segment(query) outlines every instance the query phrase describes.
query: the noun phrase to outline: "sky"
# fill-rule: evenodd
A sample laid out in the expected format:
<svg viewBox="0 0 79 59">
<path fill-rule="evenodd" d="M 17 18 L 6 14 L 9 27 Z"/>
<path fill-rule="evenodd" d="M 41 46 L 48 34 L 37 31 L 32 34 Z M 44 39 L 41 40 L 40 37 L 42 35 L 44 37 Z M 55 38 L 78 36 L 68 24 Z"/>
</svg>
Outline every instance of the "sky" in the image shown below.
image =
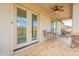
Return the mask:
<svg viewBox="0 0 79 59">
<path fill-rule="evenodd" d="M 72 26 L 72 19 L 67 19 L 69 20 L 65 20 L 63 21 L 64 25 L 71 26 Z"/>
<path fill-rule="evenodd" d="M 27 19 L 21 17 L 17 17 L 17 22 L 18 20 L 17 24 L 18 28 L 20 26 L 26 26 L 27 24 Z M 37 21 L 35 20 L 31 21 L 34 22 L 32 24 L 35 28 L 37 25 Z"/>
<path fill-rule="evenodd" d="M 17 25 L 18 26 L 26 26 L 27 22 L 27 20 L 26 19 L 21 17 L 17 17 L 17 22 L 18 20 Z"/>
</svg>

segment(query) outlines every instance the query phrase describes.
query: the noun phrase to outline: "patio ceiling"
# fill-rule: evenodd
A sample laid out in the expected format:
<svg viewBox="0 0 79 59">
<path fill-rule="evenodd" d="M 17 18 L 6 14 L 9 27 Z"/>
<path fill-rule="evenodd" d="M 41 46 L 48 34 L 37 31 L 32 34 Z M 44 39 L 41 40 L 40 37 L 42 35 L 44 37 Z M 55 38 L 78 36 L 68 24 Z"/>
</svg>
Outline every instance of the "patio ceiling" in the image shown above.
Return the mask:
<svg viewBox="0 0 79 59">
<path fill-rule="evenodd" d="M 39 5 L 42 7 L 51 14 L 55 16 L 56 18 L 60 20 L 61 18 L 61 20 L 70 19 L 72 18 L 72 5 L 74 4 L 66 3 L 62 3 L 58 4 L 54 3 L 40 3 Z M 60 12 L 56 14 L 55 15 L 52 11 L 51 13 L 51 7 L 54 7 L 56 5 L 63 5 L 64 7 L 64 11 Z"/>
<path fill-rule="evenodd" d="M 72 10 L 73 4 L 69 3 L 31 3 L 25 4 L 27 3 L 23 4 L 21 4 L 28 8 L 31 6 L 32 8 L 33 9 L 37 12 L 38 11 L 34 9 L 37 9 L 40 10 L 40 9 L 35 7 L 35 6 L 39 6 L 47 12 L 52 15 L 52 16 L 58 18 L 56 19 L 60 21 L 61 20 L 73 19 L 72 18 L 72 12 L 73 8 Z M 51 7 L 54 7 L 56 5 L 63 5 L 64 7 L 64 11 L 60 12 L 56 14 L 55 15 L 52 11 L 51 13 Z"/>
</svg>

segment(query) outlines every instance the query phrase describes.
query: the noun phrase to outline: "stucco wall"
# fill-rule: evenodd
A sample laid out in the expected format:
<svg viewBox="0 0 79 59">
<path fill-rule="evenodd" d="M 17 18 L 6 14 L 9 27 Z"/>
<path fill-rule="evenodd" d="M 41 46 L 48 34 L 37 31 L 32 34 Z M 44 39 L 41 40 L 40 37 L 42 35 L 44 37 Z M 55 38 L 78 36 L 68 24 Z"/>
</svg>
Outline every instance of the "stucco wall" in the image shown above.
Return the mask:
<svg viewBox="0 0 79 59">
<path fill-rule="evenodd" d="M 10 33 L 11 33 L 10 28 L 10 22 L 11 16 L 10 12 L 11 10 L 10 6 L 12 5 L 8 4 L 0 4 L 0 55 L 10 55 L 10 50 L 11 52 L 10 47 L 11 47 L 10 44 L 11 46 L 10 41 L 10 36 L 11 38 Z"/>
<path fill-rule="evenodd" d="M 73 7 L 73 34 L 75 34 L 79 33 L 79 6 L 78 8 L 79 4 L 75 4 L 74 2 Z"/>
<path fill-rule="evenodd" d="M 15 14 L 16 10 L 15 12 L 15 7 L 12 7 L 17 5 L 15 3 L 14 5 L 8 4 L 0 4 L 0 55 L 11 55 L 11 50 L 14 48 L 11 47 L 12 45 L 13 44 L 14 47 L 16 45 L 12 43 L 12 41 L 11 40 L 13 39 L 13 42 L 14 42 L 16 38 L 14 37 L 16 37 L 15 34 L 17 34 L 12 32 L 14 31 L 16 32 L 14 29 L 16 26 L 15 25 L 16 21 L 15 23 L 16 17 L 15 19 L 16 15 Z M 40 14 L 39 23 L 39 33 L 38 31 L 39 37 L 39 41 L 41 42 L 45 40 L 43 36 L 43 30 L 45 30 L 49 31 L 51 29 L 50 24 L 51 26 L 50 22 L 50 18 L 51 20 L 49 13 L 45 13 L 47 12 L 39 6 L 32 4 L 22 4 L 23 7 L 32 11 L 36 12 L 36 13 Z M 11 24 L 11 18 L 14 23 L 14 25 L 12 25 Z M 30 30 L 32 28 L 29 28 L 30 25 L 31 27 L 31 23 L 28 27 Z M 13 11 L 13 16 L 11 12 Z M 12 28 L 11 26 L 12 26 L 14 27 Z M 10 30 L 12 29 L 13 30 L 13 31 Z M 30 33 L 29 30 L 28 33 Z M 29 35 L 28 37 L 30 37 Z M 31 37 L 30 39 L 32 39 Z"/>
<path fill-rule="evenodd" d="M 18 4 L 12 4 L 14 5 L 10 4 L 0 4 L 0 55 L 11 55 L 12 50 L 13 50 L 16 45 L 15 43 L 16 43 L 15 39 L 16 41 L 16 32 L 15 34 L 16 30 L 15 31 L 16 28 L 16 24 L 15 26 L 16 21 L 15 23 L 16 19 L 16 5 Z M 45 30 L 50 31 L 51 27 L 51 21 L 50 21 L 52 16 L 46 11 L 38 5 L 36 4 L 19 4 L 22 6 L 27 9 L 28 9 L 28 12 L 33 11 L 39 14 L 39 24 L 38 35 L 39 37 L 38 38 L 40 42 L 44 41 L 45 39 L 43 35 L 43 30 Z M 29 22 L 28 26 L 28 30 L 29 28 L 28 33 L 30 33 L 30 34 L 28 34 L 29 39 L 28 37 L 29 40 L 32 39 L 31 37 L 31 21 L 29 17 L 30 24 Z M 11 25 L 11 20 L 13 23 L 13 25 Z"/>
</svg>

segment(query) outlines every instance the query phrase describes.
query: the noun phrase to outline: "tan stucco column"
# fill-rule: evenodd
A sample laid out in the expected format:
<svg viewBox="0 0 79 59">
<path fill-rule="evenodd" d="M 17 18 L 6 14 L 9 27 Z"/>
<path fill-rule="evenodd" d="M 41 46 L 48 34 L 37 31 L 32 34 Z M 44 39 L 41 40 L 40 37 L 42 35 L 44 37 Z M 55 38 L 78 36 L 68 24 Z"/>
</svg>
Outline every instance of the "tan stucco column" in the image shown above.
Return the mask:
<svg viewBox="0 0 79 59">
<path fill-rule="evenodd" d="M 78 47 L 77 43 L 78 44 L 76 41 L 79 41 L 79 6 L 78 8 L 79 4 L 73 4 L 73 24 L 72 37 L 72 47 Z"/>
<path fill-rule="evenodd" d="M 78 8 L 79 4 L 73 4 L 73 30 L 72 34 L 77 34 L 78 36 L 79 32 L 79 6 Z"/>
</svg>

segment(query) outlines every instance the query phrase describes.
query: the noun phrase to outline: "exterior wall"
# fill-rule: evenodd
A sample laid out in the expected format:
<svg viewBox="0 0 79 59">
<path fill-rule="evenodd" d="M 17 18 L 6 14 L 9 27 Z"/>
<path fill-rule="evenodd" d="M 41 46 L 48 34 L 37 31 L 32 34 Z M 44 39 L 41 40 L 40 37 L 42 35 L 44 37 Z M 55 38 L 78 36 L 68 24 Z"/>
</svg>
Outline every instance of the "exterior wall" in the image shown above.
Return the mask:
<svg viewBox="0 0 79 59">
<path fill-rule="evenodd" d="M 77 41 L 79 41 L 79 6 L 78 8 L 79 4 L 73 4 L 73 26 L 72 33 L 73 31 L 72 36 L 72 42 L 71 47 L 74 48 L 79 47 L 79 44 L 78 46 Z"/>
<path fill-rule="evenodd" d="M 11 46 L 10 42 L 11 44 L 11 39 L 10 41 L 11 37 L 11 32 L 10 28 L 11 30 L 10 26 L 11 14 L 11 4 L 0 4 L 0 55 L 10 55 L 11 51 L 10 47 L 11 48 L 10 44 Z"/>
<path fill-rule="evenodd" d="M 16 28 L 13 26 L 17 26 L 15 25 L 16 21 L 15 23 L 16 17 L 16 13 L 15 15 L 16 11 L 15 8 L 16 10 L 15 6 L 18 4 L 0 4 L 0 55 L 12 55 L 14 47 L 12 46 L 15 46 L 15 43 L 12 42 L 14 42 L 16 38 L 15 39 L 16 35 L 14 34 L 17 34 L 13 32 L 15 31 L 16 32 L 14 29 Z M 39 41 L 41 42 L 45 40 L 45 38 L 43 36 L 43 30 L 45 30 L 50 31 L 51 27 L 51 21 L 50 23 L 51 18 L 50 14 L 45 11 L 44 9 L 37 5 L 33 4 L 21 4 L 23 7 L 29 10 L 36 12 L 40 14 L 39 23 L 39 33 L 38 31 L 39 37 Z M 33 39 L 30 37 L 30 34 L 28 35 L 29 39 Z M 31 26 L 31 24 L 28 25 L 29 30 L 30 29 L 31 29 L 29 26 Z M 11 25 L 11 22 L 13 22 L 13 25 Z M 31 31 L 28 31 L 29 34 Z M 30 23 L 31 23 L 31 22 L 29 19 Z"/>
<path fill-rule="evenodd" d="M 16 40 L 16 33 L 15 32 L 17 31 L 14 30 L 16 26 L 15 24 L 16 22 L 15 23 L 16 19 L 16 5 L 20 5 L 25 8 L 28 9 L 29 14 L 31 10 L 32 11 L 33 11 L 39 14 L 40 18 L 39 16 L 39 24 L 38 28 L 39 26 L 38 32 L 39 30 L 38 35 L 39 37 L 38 38 L 40 42 L 44 41 L 45 39 L 43 35 L 43 30 L 45 30 L 50 31 L 51 29 L 51 18 L 52 16 L 46 11 L 38 5 L 36 4 L 0 4 L 0 55 L 12 55 L 13 52 L 12 52 L 15 46 L 16 45 L 14 41 Z M 28 30 L 29 28 L 28 33 L 31 33 L 31 26 L 30 28 L 31 24 L 31 21 L 29 16 L 29 20 L 30 24 L 28 24 Z M 61 24 L 60 22 L 58 23 L 59 27 L 58 25 L 57 30 L 58 34 L 60 34 Z M 28 38 L 31 39 L 33 38 L 29 37 L 32 35 L 30 34 L 28 34 Z M 13 22 L 13 25 L 11 25 L 11 22 Z"/>
</svg>

